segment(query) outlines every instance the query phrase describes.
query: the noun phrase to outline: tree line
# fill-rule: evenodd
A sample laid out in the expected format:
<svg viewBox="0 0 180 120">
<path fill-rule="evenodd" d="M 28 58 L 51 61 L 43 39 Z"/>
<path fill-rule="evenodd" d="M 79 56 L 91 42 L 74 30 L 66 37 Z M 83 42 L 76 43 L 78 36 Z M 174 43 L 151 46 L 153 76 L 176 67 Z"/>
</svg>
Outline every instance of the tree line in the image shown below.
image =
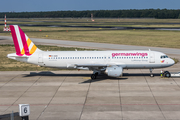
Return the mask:
<svg viewBox="0 0 180 120">
<path fill-rule="evenodd" d="M 94 18 L 131 18 L 149 18 L 166 19 L 175 19 L 180 18 L 180 10 L 168 9 L 140 9 L 142 10 L 135 9 L 132 9 L 128 10 L 94 10 L 88 11 L 90 10 L 82 11 L 57 11 L 39 12 L 10 12 L 12 13 L 6 12 L 0 12 L 0 18 L 4 18 L 5 13 L 8 17 L 9 18 L 66 18 L 64 17 L 76 18 L 91 17 L 91 14 L 93 14 Z"/>
</svg>

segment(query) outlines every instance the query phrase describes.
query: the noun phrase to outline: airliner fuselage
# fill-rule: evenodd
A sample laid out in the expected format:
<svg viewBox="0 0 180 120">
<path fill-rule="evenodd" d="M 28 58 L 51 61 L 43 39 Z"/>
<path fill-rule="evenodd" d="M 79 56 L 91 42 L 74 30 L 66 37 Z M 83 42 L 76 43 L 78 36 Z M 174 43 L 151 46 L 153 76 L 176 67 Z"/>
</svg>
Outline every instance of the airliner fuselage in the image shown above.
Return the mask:
<svg viewBox="0 0 180 120">
<path fill-rule="evenodd" d="M 136 50 L 132 51 L 43 51 L 37 48 L 35 45 L 21 29 L 16 25 L 11 25 L 10 27 L 16 51 L 16 53 L 6 55 L 9 58 L 21 61 L 46 67 L 50 67 L 64 69 L 75 69 L 92 70 L 93 72 L 92 77 L 90 78 L 95 79 L 97 75 L 103 72 L 110 76 L 114 77 L 118 77 L 122 75 L 123 69 L 149 69 L 152 73 L 152 69 L 168 67 L 174 64 L 173 60 L 163 53 L 149 50 L 149 51 L 145 50 L 145 51 Z"/>
<path fill-rule="evenodd" d="M 73 69 L 71 68 L 88 69 L 92 67 L 105 67 L 114 65 L 119 66 L 120 66 L 124 69 L 150 69 L 168 67 L 174 64 L 174 61 L 170 58 L 169 58 L 164 54 L 160 52 L 152 51 L 40 51 L 26 58 L 27 59 L 22 59 L 22 61 L 47 67 L 62 68 L 66 69 L 68 68 Z"/>
</svg>

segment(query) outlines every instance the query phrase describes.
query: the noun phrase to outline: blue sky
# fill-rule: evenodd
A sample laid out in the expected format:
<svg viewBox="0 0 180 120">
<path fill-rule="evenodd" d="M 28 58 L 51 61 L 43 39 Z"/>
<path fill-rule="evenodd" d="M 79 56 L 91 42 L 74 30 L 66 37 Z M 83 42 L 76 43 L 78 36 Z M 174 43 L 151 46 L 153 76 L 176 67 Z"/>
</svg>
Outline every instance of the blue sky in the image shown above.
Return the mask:
<svg viewBox="0 0 180 120">
<path fill-rule="evenodd" d="M 170 9 L 180 9 L 180 0 L 1 0 L 0 5 L 0 12 L 6 12 L 13 11 L 17 12 L 36 11 L 52 11 L 71 10 L 110 10 L 129 9 L 151 9 L 149 8 L 158 9 L 165 9 L 163 8 Z"/>
</svg>

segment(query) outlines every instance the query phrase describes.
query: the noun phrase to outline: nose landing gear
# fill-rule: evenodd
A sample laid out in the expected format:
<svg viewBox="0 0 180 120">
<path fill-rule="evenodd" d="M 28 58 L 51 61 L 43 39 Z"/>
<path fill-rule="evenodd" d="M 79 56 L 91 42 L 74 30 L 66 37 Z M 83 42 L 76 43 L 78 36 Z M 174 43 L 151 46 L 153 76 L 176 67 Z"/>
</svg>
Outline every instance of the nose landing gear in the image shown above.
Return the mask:
<svg viewBox="0 0 180 120">
<path fill-rule="evenodd" d="M 153 69 L 149 69 L 150 71 L 150 77 L 154 77 L 153 72 L 152 74 Z"/>
</svg>

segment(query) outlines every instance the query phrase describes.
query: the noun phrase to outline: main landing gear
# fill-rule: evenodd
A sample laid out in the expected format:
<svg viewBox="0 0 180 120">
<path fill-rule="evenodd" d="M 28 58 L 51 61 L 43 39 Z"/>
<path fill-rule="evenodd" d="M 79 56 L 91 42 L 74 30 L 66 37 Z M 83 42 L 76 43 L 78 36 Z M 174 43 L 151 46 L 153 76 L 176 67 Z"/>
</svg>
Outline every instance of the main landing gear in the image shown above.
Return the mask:
<svg viewBox="0 0 180 120">
<path fill-rule="evenodd" d="M 154 77 L 153 73 L 152 72 L 153 69 L 149 69 L 150 71 L 150 77 Z"/>
<path fill-rule="evenodd" d="M 91 79 L 93 80 L 96 79 L 96 78 L 98 74 L 98 72 L 96 72 L 96 73 L 91 75 Z"/>
</svg>

